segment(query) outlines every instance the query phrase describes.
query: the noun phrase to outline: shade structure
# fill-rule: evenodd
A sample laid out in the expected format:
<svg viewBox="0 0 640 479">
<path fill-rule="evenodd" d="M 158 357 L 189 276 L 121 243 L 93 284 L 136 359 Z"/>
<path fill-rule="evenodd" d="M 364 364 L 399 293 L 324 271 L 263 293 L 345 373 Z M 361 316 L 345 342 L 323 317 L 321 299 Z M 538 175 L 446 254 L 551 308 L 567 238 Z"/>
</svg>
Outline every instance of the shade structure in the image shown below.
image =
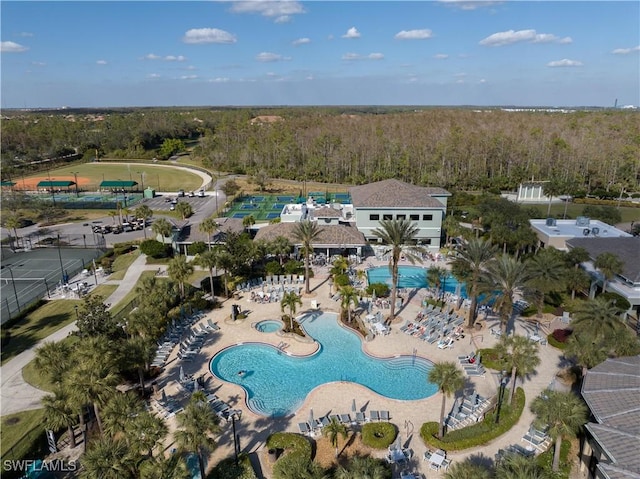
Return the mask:
<svg viewBox="0 0 640 479">
<path fill-rule="evenodd" d="M 357 412 L 356 400 L 354 399 L 353 398 L 352 405 L 352 412 Z"/>
<path fill-rule="evenodd" d="M 193 391 L 194 393 L 199 391 L 199 384 L 197 380 L 194 380 L 193 383 Z"/>
<path fill-rule="evenodd" d="M 184 382 L 185 376 L 183 366 L 180 366 L 179 373 L 179 380 L 181 383 Z"/>
<path fill-rule="evenodd" d="M 309 418 L 309 424 L 312 428 L 314 426 L 314 422 L 315 422 L 314 416 L 313 409 L 310 409 Z"/>
<path fill-rule="evenodd" d="M 161 393 L 161 401 L 164 403 L 168 402 L 167 401 L 167 396 L 165 390 L 163 389 Z"/>
</svg>

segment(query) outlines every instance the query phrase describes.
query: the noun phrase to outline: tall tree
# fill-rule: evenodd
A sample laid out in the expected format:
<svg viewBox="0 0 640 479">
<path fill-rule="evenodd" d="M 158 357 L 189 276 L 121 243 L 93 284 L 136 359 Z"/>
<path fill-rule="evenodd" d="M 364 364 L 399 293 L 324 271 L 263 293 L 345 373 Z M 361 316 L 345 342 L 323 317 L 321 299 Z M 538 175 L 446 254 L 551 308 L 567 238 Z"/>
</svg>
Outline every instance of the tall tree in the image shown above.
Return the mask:
<svg viewBox="0 0 640 479">
<path fill-rule="evenodd" d="M 152 230 L 155 235 L 163 237 L 161 243 L 166 243 L 166 238 L 171 237 L 173 230 L 173 226 L 169 221 L 164 218 L 159 218 L 153 222 L 152 226 Z"/>
<path fill-rule="evenodd" d="M 313 244 L 320 234 L 320 229 L 317 223 L 309 220 L 304 220 L 297 223 L 293 232 L 294 238 L 302 243 L 302 251 L 304 255 L 305 275 L 305 293 L 310 295 L 310 257 L 313 253 Z"/>
<path fill-rule="evenodd" d="M 284 312 L 286 308 L 290 308 L 289 309 L 290 331 L 293 331 L 293 322 L 296 311 L 296 306 L 302 305 L 302 301 L 300 297 L 293 290 L 285 292 L 281 301 L 281 311 Z"/>
<path fill-rule="evenodd" d="M 188 262 L 185 256 L 180 255 L 173 258 L 169 261 L 167 270 L 170 278 L 179 284 L 181 298 L 185 298 L 185 283 L 189 277 L 194 272 L 194 268 L 192 264 Z"/>
<path fill-rule="evenodd" d="M 468 320 L 467 327 L 471 328 L 476 320 L 477 312 L 478 299 L 482 289 L 482 280 L 485 272 L 490 261 L 496 257 L 497 253 L 497 247 L 489 242 L 481 238 L 474 238 L 464 245 L 455 258 L 451 263 L 452 274 L 459 280 L 465 282 L 467 291 L 467 295 L 471 301 Z"/>
<path fill-rule="evenodd" d="M 120 439 L 124 438 L 128 445 L 129 443 L 128 439 L 124 434 L 133 418 L 144 411 L 144 405 L 138 397 L 133 393 L 115 393 L 108 401 L 105 405 L 102 411 L 104 432 L 110 437 L 114 439 Z"/>
<path fill-rule="evenodd" d="M 442 395 L 442 399 L 439 425 L 438 438 L 442 439 L 444 435 L 444 425 L 446 398 L 462 388 L 465 380 L 462 372 L 454 362 L 439 362 L 434 364 L 428 375 L 428 381 L 437 385 L 439 390 Z"/>
<path fill-rule="evenodd" d="M 146 454 L 151 458 L 153 455 L 153 449 L 161 445 L 168 432 L 168 429 L 163 419 L 154 415 L 147 411 L 143 411 L 134 416 L 126 425 L 125 434 L 129 441 L 132 450 L 139 454 Z"/>
<path fill-rule="evenodd" d="M 494 307 L 499 311 L 502 333 L 506 333 L 508 322 L 513 314 L 513 307 L 516 295 L 520 294 L 529 298 L 529 290 L 527 286 L 531 277 L 529 272 L 524 263 L 508 255 L 503 254 L 489 263 L 487 267 L 487 275 L 488 277 L 487 292 L 491 292 L 495 299 Z"/>
<path fill-rule="evenodd" d="M 335 449 L 335 457 L 337 458 L 339 454 L 338 445 L 339 447 L 339 437 L 346 439 L 348 435 L 348 431 L 347 426 L 339 422 L 336 418 L 332 418 L 329 424 L 324 427 L 322 431 L 323 435 L 327 436 L 331 444 Z"/>
<path fill-rule="evenodd" d="M 485 465 L 472 463 L 468 458 L 466 460 L 453 463 L 449 469 L 444 473 L 444 479 L 493 479 L 493 476 L 491 472 Z"/>
<path fill-rule="evenodd" d="M 136 462 L 139 458 L 131 454 L 125 441 L 108 438 L 102 438 L 92 443 L 91 447 L 87 450 L 82 459 L 82 463 L 83 469 L 81 475 L 81 479 L 136 479 L 135 468 Z"/>
<path fill-rule="evenodd" d="M 62 382 L 66 374 L 72 365 L 70 356 L 72 348 L 69 342 L 64 340 L 55 342 L 47 341 L 36 349 L 34 363 L 40 374 L 45 376 L 54 384 L 58 384 Z"/>
<path fill-rule="evenodd" d="M 533 373 L 540 362 L 537 343 L 532 342 L 527 338 L 523 336 L 514 335 L 512 336 L 502 336 L 500 341 L 495 348 L 501 363 L 505 369 L 511 371 L 511 380 L 510 403 L 512 405 L 516 387 L 516 381 L 517 377 L 523 378 L 529 374 Z"/>
<path fill-rule="evenodd" d="M 416 224 L 406 219 L 399 220 L 380 220 L 380 227 L 374 229 L 372 232 L 376 237 L 380 238 L 387 248 L 384 254 L 390 254 L 389 267 L 392 278 L 391 293 L 391 301 L 389 319 L 389 323 L 395 319 L 395 313 L 398 279 L 398 266 L 402 253 L 413 265 L 417 262 L 422 262 L 421 255 L 424 249 L 415 245 L 419 229 Z"/>
<path fill-rule="evenodd" d="M 551 292 L 564 289 L 565 281 L 565 264 L 560 252 L 552 248 L 546 248 L 541 250 L 534 256 L 526 262 L 530 277 L 529 285 L 537 292 L 536 296 L 538 309 L 538 317 L 542 317 L 545 295 Z"/>
<path fill-rule="evenodd" d="M 580 291 L 588 288 L 591 282 L 591 279 L 588 273 L 583 270 L 579 268 L 572 269 L 568 270 L 565 274 L 565 280 L 567 288 L 571 291 L 571 299 L 574 300 L 577 291 Z"/>
<path fill-rule="evenodd" d="M 188 218 L 194 214 L 193 208 L 190 203 L 183 201 L 184 202 L 179 202 L 176 206 L 176 210 L 184 221 L 187 217 Z"/>
<path fill-rule="evenodd" d="M 564 192 L 565 189 L 562 180 L 557 177 L 553 177 L 553 178 L 543 184 L 542 188 L 544 193 L 549 199 L 548 203 L 547 216 L 548 217 L 550 216 L 551 206 L 553 198 Z"/>
<path fill-rule="evenodd" d="M 380 459 L 370 456 L 356 455 L 351 457 L 345 465 L 339 465 L 334 474 L 334 479 L 391 479 L 392 473 L 389 467 Z"/>
<path fill-rule="evenodd" d="M 207 235 L 207 242 L 209 250 L 211 252 L 212 244 L 212 237 L 213 233 L 219 229 L 219 225 L 216 221 L 214 217 L 208 217 L 201 222 L 199 226 L 199 230 Z"/>
<path fill-rule="evenodd" d="M 603 292 L 606 292 L 608 282 L 623 271 L 624 267 L 624 262 L 614 253 L 605 252 L 597 256 L 594 262 L 594 266 L 603 274 Z"/>
<path fill-rule="evenodd" d="M 554 479 L 556 475 L 549 472 L 539 465 L 535 458 L 525 456 L 515 453 L 508 453 L 499 461 L 496 467 L 495 479 Z"/>
<path fill-rule="evenodd" d="M 113 339 L 118 337 L 122 337 L 123 333 L 122 329 L 119 324 L 118 320 L 114 318 L 109 310 L 109 305 L 104 303 L 104 298 L 99 295 L 89 295 L 84 298 L 82 305 L 78 311 L 78 318 L 76 322 L 78 330 L 78 335 L 82 337 L 91 337 L 102 336 Z"/>
<path fill-rule="evenodd" d="M 574 312 L 574 317 L 572 324 L 575 333 L 587 332 L 595 338 L 601 339 L 608 334 L 625 327 L 621 314 L 622 310 L 611 300 L 601 297 L 594 298 L 596 299 L 585 301 L 579 305 Z"/>
<path fill-rule="evenodd" d="M 140 479 L 192 479 L 191 473 L 188 469 L 184 457 L 177 454 L 173 454 L 168 457 L 160 456 L 144 461 L 140 466 Z"/>
<path fill-rule="evenodd" d="M 291 242 L 286 238 L 282 236 L 278 236 L 269 243 L 268 248 L 270 253 L 278 256 L 279 261 L 282 266 L 283 263 L 283 258 L 291 253 L 292 247 Z"/>
<path fill-rule="evenodd" d="M 445 267 L 432 266 L 427 270 L 426 277 L 427 281 L 435 290 L 438 297 L 442 300 L 444 296 L 444 290 L 446 279 L 449 275 L 449 271 Z"/>
<path fill-rule="evenodd" d="M 204 455 L 205 451 L 212 451 L 218 446 L 212 435 L 219 433 L 218 419 L 213 412 L 203 394 L 200 392 L 192 395 L 188 404 L 183 413 L 177 416 L 179 428 L 174 435 L 177 442 L 181 449 L 185 451 L 189 451 L 197 454 L 198 458 L 201 477 L 205 478 L 204 461 Z"/>
<path fill-rule="evenodd" d="M 76 442 L 74 428 L 78 421 L 77 413 L 73 409 L 69 400 L 67 391 L 58 384 L 53 390 L 53 394 L 44 396 L 42 400 L 45 414 L 44 427 L 51 430 L 56 431 L 64 427 L 67 428 L 71 449 L 76 447 Z"/>
<path fill-rule="evenodd" d="M 210 250 L 203 253 L 200 253 L 195 260 L 196 263 L 208 270 L 210 283 L 210 286 L 212 298 L 215 297 L 214 283 L 213 278 L 213 270 L 217 264 L 216 252 Z"/>
<path fill-rule="evenodd" d="M 348 318 L 348 322 L 351 323 L 352 318 L 351 313 L 352 313 L 351 306 L 357 306 L 359 303 L 359 297 L 357 292 L 353 286 L 349 285 L 346 285 L 340 288 L 341 298 L 341 308 L 347 311 Z"/>
<path fill-rule="evenodd" d="M 531 409 L 540 423 L 548 426 L 548 434 L 555 441 L 552 469 L 556 473 L 559 469 L 560 453 L 563 438 L 575 436 L 588 419 L 588 409 L 585 403 L 572 392 L 566 392 L 546 390 L 542 395 L 534 399 L 531 405 Z"/>
<path fill-rule="evenodd" d="M 242 223 L 244 228 L 248 232 L 255 223 L 256 221 L 254 216 L 250 214 L 251 215 L 246 216 L 242 219 Z"/>
<path fill-rule="evenodd" d="M 153 217 L 153 211 L 147 205 L 143 204 L 138 206 L 134 211 L 136 218 L 143 219 L 143 228 L 144 238 L 147 239 L 147 232 L 146 234 L 147 226 L 147 221 Z"/>
</svg>

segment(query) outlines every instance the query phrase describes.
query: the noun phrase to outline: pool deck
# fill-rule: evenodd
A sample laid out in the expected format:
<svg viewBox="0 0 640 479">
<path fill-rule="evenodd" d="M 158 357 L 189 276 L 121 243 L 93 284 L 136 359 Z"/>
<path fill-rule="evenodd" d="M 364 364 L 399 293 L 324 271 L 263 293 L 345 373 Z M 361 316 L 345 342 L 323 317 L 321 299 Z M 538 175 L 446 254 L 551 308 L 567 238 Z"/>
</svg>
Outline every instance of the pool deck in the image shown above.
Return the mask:
<svg viewBox="0 0 640 479">
<path fill-rule="evenodd" d="M 391 422 L 398 427 L 404 444 L 415 453 L 408 466 L 404 467 L 429 477 L 442 477 L 443 473 L 428 469 L 428 463 L 421 461 L 426 448 L 419 435 L 420 426 L 427 421 L 438 421 L 442 398 L 439 393 L 427 399 L 406 401 L 385 398 L 357 384 L 346 382 L 335 382 L 318 387 L 309 394 L 301 407 L 290 417 L 268 418 L 256 414 L 246 407 L 244 390 L 239 386 L 213 378 L 209 370 L 209 361 L 214 354 L 224 348 L 244 342 L 263 342 L 277 346 L 282 342 L 288 343 L 285 352 L 296 355 L 306 355 L 316 350 L 316 343 L 302 341 L 276 333 L 261 333 L 251 325 L 264 319 L 279 319 L 282 314 L 279 303 L 258 304 L 249 300 L 249 294 L 225 301 L 222 308 L 209 312 L 201 324 L 211 319 L 221 327 L 220 331 L 209 335 L 201 353 L 191 362 L 181 362 L 173 351 L 158 382 L 160 389 L 164 388 L 167 395 L 187 402 L 188 396 L 177 381 L 181 364 L 186 374 L 208 378 L 207 390 L 214 392 L 233 407 L 243 412 L 241 421 L 236 421 L 237 432 L 240 437 L 242 451 L 255 453 L 261 462 L 263 477 L 269 477 L 264 444 L 269 434 L 279 431 L 299 432 L 298 423 L 307 421 L 311 408 L 316 418 L 329 414 L 352 413 L 352 400 L 356 401 L 357 409 L 367 413 L 371 410 L 389 410 Z M 454 343 L 454 348 L 441 350 L 434 344 L 430 344 L 403 333 L 399 328 L 415 318 L 420 309 L 424 291 L 420 291 L 400 309 L 388 335 L 375 337 L 372 341 L 364 342 L 364 349 L 373 356 L 418 355 L 435 362 L 446 361 L 458 362 L 457 356 L 494 345 L 497 339 L 488 332 L 490 328 L 498 325 L 498 319 L 490 316 L 482 322 L 484 328 Z M 534 374 L 521 383 L 526 393 L 527 402 L 520 421 L 509 431 L 487 445 L 459 452 L 449 452 L 447 456 L 455 462 L 479 453 L 491 459 L 500 449 L 511 444 L 519 444 L 534 418 L 529 409 L 530 402 L 553 382 L 556 373 L 563 365 L 561 352 L 550 346 L 539 346 L 541 363 Z M 311 310 L 311 300 L 317 301 L 321 311 L 339 313 L 340 304 L 330 298 L 327 268 L 317 268 L 311 283 L 312 294 L 302 296 L 303 305 L 296 311 L 299 315 Z M 476 391 L 485 398 L 496 395 L 499 382 L 496 374 L 488 370 L 485 377 L 467 377 L 465 388 Z M 233 440 L 230 426 L 222 422 L 222 434 L 217 439 L 219 445 L 210 458 L 211 465 L 233 454 Z M 231 304 L 237 304 L 248 313 L 247 318 L 235 323 L 230 320 Z M 518 334 L 532 332 L 534 325 L 518 318 L 513 326 Z M 560 325 L 541 325 L 542 332 L 549 332 Z M 450 411 L 454 398 L 447 398 L 446 410 Z M 373 260 L 365 262 L 374 266 L 387 264 Z M 175 428 L 175 417 L 169 420 L 170 431 Z M 378 456 L 383 457 L 387 451 L 380 451 Z M 175 446 L 166 444 L 167 450 Z"/>
</svg>

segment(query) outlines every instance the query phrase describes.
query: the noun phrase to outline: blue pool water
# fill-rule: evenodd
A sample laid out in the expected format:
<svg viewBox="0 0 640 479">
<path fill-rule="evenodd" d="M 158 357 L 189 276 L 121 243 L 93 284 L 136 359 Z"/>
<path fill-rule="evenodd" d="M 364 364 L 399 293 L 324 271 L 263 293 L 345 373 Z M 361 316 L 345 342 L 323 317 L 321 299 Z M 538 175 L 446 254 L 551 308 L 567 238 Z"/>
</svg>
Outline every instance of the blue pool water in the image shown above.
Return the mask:
<svg viewBox="0 0 640 479">
<path fill-rule="evenodd" d="M 191 479 L 202 479 L 199 463 L 199 459 L 197 455 L 198 454 L 190 453 L 186 455 L 185 459 L 189 473 L 191 474 Z"/>
<path fill-rule="evenodd" d="M 429 288 L 426 276 L 427 272 L 427 268 L 416 266 L 408 266 L 400 265 L 399 269 L 398 288 Z M 391 275 L 388 266 L 374 267 L 367 270 L 367 276 L 369 284 L 376 283 L 383 283 L 391 286 Z M 459 284 L 455 277 L 449 275 L 444 282 L 444 291 L 455 294 Z M 466 290 L 464 284 L 461 284 L 460 289 L 461 296 L 466 298 Z"/>
<path fill-rule="evenodd" d="M 269 345 L 261 343 L 240 344 L 226 349 L 215 355 L 210 362 L 210 370 L 216 377 L 243 387 L 247 395 L 247 404 L 256 413 L 266 416 L 281 417 L 295 412 L 313 389 L 322 384 L 338 381 L 348 381 L 360 384 L 383 396 L 400 400 L 413 400 L 425 398 L 437 393 L 437 387 L 426 380 L 432 366 L 431 362 L 421 357 L 403 356 L 380 360 L 367 355 L 362 350 L 361 337 L 337 324 L 337 314 L 325 313 L 318 316 L 308 315 L 301 321 L 305 331 L 321 345 L 317 354 L 307 357 L 290 356 Z M 351 398 L 343 398 L 344 405 L 337 402 L 336 407 L 350 408 Z M 239 377 L 238 371 L 246 371 Z"/>
<path fill-rule="evenodd" d="M 272 333 L 280 330 L 283 326 L 281 322 L 276 320 L 265 320 L 259 322 L 255 324 L 255 329 L 260 332 L 268 333 Z"/>
</svg>

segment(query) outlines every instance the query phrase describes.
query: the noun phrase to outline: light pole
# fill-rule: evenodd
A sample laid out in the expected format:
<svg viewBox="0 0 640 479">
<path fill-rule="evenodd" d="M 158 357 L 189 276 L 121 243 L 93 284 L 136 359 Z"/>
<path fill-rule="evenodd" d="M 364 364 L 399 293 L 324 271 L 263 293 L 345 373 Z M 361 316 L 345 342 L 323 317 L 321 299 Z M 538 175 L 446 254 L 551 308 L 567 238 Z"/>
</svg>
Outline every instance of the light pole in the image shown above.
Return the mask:
<svg viewBox="0 0 640 479">
<path fill-rule="evenodd" d="M 331 276 L 328 281 L 329 289 L 329 297 L 332 297 L 332 295 L 333 279 Z"/>
<path fill-rule="evenodd" d="M 77 322 L 79 318 L 78 309 L 78 305 L 76 305 L 78 304 L 74 305 L 76 320 Z"/>
<path fill-rule="evenodd" d="M 141 188 L 144 194 L 144 172 L 136 172 L 140 175 L 141 181 Z"/>
<path fill-rule="evenodd" d="M 79 197 L 79 192 L 77 180 L 77 174 L 80 172 L 70 172 L 74 175 L 74 179 L 75 187 L 76 197 Z"/>
<path fill-rule="evenodd" d="M 14 294 L 18 310 L 18 313 L 20 313 L 20 306 L 16 289 L 15 284 L 15 282 L 11 267 L 7 266 L 8 271 L 9 270 L 11 277 Z"/>
<path fill-rule="evenodd" d="M 66 283 L 65 278 L 65 276 L 63 264 L 61 252 L 60 240 L 60 236 L 58 233 L 57 238 L 57 240 L 58 252 L 60 264 L 62 281 L 62 285 Z"/>
<path fill-rule="evenodd" d="M 235 424 L 236 420 L 240 421 L 242 414 L 242 410 L 234 410 L 230 415 L 232 422 L 232 428 L 234 443 L 234 447 L 235 465 L 238 466 L 238 458 L 240 451 L 240 444 L 239 435 L 236 434 L 236 428 Z"/>
<path fill-rule="evenodd" d="M 498 398 L 496 417 L 495 423 L 498 424 L 500 417 L 500 413 L 503 401 L 504 393 L 508 379 L 507 373 L 503 370 L 501 373 L 501 378 L 499 387 Z"/>
</svg>

